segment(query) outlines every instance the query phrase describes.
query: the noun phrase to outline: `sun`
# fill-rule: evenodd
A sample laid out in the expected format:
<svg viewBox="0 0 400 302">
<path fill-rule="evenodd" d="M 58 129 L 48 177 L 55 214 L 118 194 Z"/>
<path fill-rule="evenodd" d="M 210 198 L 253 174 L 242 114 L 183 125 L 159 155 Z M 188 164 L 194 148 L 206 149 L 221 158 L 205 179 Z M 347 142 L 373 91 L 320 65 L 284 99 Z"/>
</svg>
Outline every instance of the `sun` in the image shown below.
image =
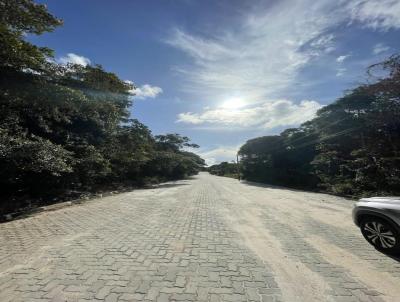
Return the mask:
<svg viewBox="0 0 400 302">
<path fill-rule="evenodd" d="M 237 109 L 242 107 L 245 106 L 245 102 L 240 98 L 236 98 L 231 98 L 227 100 L 221 104 L 221 107 L 227 109 Z"/>
</svg>

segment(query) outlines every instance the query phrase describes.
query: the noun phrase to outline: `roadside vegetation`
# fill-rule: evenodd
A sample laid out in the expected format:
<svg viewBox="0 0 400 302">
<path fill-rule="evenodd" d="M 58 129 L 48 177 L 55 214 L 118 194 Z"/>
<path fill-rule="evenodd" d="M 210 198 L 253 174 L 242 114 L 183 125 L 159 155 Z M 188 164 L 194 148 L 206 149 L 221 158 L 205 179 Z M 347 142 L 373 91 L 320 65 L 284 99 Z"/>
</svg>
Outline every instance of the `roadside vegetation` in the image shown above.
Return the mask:
<svg viewBox="0 0 400 302">
<path fill-rule="evenodd" d="M 53 202 L 57 199 L 77 197 L 86 192 L 94 192 L 122 187 L 136 186 L 184 177 L 195 174 L 204 166 L 204 161 L 194 153 L 184 151 L 185 147 L 199 147 L 190 142 L 189 138 L 177 134 L 153 135 L 147 127 L 131 116 L 133 85 L 122 80 L 115 74 L 105 71 L 101 66 L 61 65 L 55 62 L 52 49 L 31 44 L 24 37 L 28 35 L 39 35 L 45 32 L 50 32 L 62 25 L 62 21 L 51 15 L 43 5 L 35 4 L 32 0 L 11 1 L 5 0 L 0 2 L 0 198 L 0 214 L 10 212 L 27 206 Z"/>
<path fill-rule="evenodd" d="M 220 164 L 216 164 L 209 167 L 207 167 L 207 171 L 211 174 L 219 176 L 222 176 L 234 178 L 238 178 L 238 167 L 236 163 L 234 162 L 221 162 Z"/>
<path fill-rule="evenodd" d="M 373 195 L 400 195 L 400 55 L 395 55 L 383 62 L 372 66 L 368 70 L 370 83 L 362 85 L 348 92 L 341 98 L 319 110 L 316 117 L 297 128 L 287 129 L 278 135 L 258 137 L 247 141 L 239 150 L 241 174 L 244 179 L 271 184 L 306 189 L 316 189 L 336 194 L 352 196 Z"/>
</svg>

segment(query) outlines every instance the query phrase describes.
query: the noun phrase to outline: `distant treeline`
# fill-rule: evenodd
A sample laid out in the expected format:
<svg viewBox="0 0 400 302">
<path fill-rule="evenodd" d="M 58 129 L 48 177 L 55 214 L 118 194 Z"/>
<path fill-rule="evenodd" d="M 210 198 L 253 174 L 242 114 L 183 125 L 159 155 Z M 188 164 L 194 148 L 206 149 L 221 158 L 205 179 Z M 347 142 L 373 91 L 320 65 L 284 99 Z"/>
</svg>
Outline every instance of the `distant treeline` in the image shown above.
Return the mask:
<svg viewBox="0 0 400 302">
<path fill-rule="evenodd" d="M 211 166 L 206 169 L 209 173 L 214 175 L 230 177 L 237 178 L 238 176 L 238 167 L 236 163 L 232 162 L 221 162 L 220 164 L 216 164 Z"/>
<path fill-rule="evenodd" d="M 348 92 L 341 98 L 319 110 L 316 116 L 313 120 L 306 122 L 299 127 L 285 130 L 279 135 L 258 137 L 247 141 L 239 150 L 241 174 L 244 179 L 276 185 L 308 189 L 319 189 L 336 194 L 357 196 L 368 195 L 400 195 L 400 56 L 396 55 L 381 63 L 371 66 L 368 70 L 368 74 L 372 83 L 362 85 Z M 380 78 L 375 77 L 374 74 L 380 74 Z"/>
<path fill-rule="evenodd" d="M 27 35 L 52 31 L 63 22 L 49 14 L 44 5 L 35 4 L 32 0 L 17 1 L 7 0 L 1 2 L 0 17 L 0 198 L 0 214 L 12 211 L 25 206 L 32 201 L 37 204 L 51 201 L 54 197 L 77 196 L 83 192 L 111 189 L 123 186 L 138 186 L 146 183 L 182 178 L 188 175 L 196 174 L 204 164 L 203 160 L 193 153 L 183 151 L 183 147 L 198 147 L 186 137 L 175 134 L 153 136 L 149 129 L 137 120 L 130 117 L 133 86 L 119 79 L 117 75 L 105 71 L 101 66 L 59 65 L 52 60 L 53 52 L 49 48 L 36 46 L 23 39 Z"/>
</svg>

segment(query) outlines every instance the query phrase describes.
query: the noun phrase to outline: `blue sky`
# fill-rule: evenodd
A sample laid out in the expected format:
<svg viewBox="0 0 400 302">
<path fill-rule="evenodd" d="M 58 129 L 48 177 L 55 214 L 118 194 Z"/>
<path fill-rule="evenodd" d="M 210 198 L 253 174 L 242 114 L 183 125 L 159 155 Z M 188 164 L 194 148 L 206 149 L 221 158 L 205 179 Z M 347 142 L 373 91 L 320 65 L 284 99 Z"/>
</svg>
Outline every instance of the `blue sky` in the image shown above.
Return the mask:
<svg viewBox="0 0 400 302">
<path fill-rule="evenodd" d="M 119 1 L 91 0 L 43 1 L 53 14 L 64 20 L 64 26 L 51 33 L 29 38 L 34 43 L 51 47 L 56 51 L 56 60 L 62 63 L 67 62 L 101 64 L 109 71 L 115 72 L 124 80 L 132 81 L 138 87 L 131 115 L 148 126 L 156 134 L 176 132 L 186 135 L 202 147 L 197 151 L 210 163 L 234 159 L 238 147 L 248 139 L 258 136 L 278 133 L 286 128 L 296 126 L 313 117 L 318 109 L 340 97 L 344 91 L 366 81 L 365 68 L 397 52 L 400 46 L 400 1 L 394 0 L 298 0 L 267 1 L 249 0 L 151 0 Z"/>
</svg>

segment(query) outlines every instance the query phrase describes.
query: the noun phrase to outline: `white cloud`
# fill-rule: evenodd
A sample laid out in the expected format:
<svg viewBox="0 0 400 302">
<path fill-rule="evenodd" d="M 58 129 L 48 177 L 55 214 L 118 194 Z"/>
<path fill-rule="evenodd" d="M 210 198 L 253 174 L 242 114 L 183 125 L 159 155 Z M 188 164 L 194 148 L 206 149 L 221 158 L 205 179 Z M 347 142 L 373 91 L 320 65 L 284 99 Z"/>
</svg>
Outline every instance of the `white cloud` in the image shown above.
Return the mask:
<svg viewBox="0 0 400 302">
<path fill-rule="evenodd" d="M 347 7 L 350 13 L 351 19 L 355 21 L 359 22 L 365 26 L 371 28 L 375 30 L 381 30 L 385 31 L 393 28 L 395 29 L 400 28 L 400 1 L 396 0 L 354 0 L 348 2 Z"/>
<path fill-rule="evenodd" d="M 375 55 L 383 53 L 389 51 L 387 50 L 391 50 L 389 49 L 391 48 L 386 45 L 382 43 L 377 43 L 379 44 L 374 45 L 373 50 L 372 50 Z"/>
<path fill-rule="evenodd" d="M 134 98 L 139 99 L 154 98 L 156 97 L 163 92 L 162 88 L 161 88 L 157 86 L 152 86 L 149 84 L 145 84 L 139 87 L 136 87 L 130 91 L 133 96 L 134 94 Z M 133 84 L 133 82 L 129 81 L 124 81 L 130 84 Z"/>
<path fill-rule="evenodd" d="M 336 62 L 341 63 L 342 63 L 352 55 L 349 54 L 347 55 L 342 55 L 336 58 Z"/>
<path fill-rule="evenodd" d="M 198 150 L 193 152 L 195 152 L 205 160 L 208 166 L 219 163 L 219 162 L 226 161 L 231 162 L 232 160 L 236 160 L 236 155 L 241 145 L 236 145 L 238 146 L 219 146 L 213 149 L 205 150 Z"/>
<path fill-rule="evenodd" d="M 337 71 L 336 76 L 337 76 L 339 77 L 344 75 L 347 70 L 346 68 L 338 68 Z"/>
<path fill-rule="evenodd" d="M 313 117 L 320 104 L 314 101 L 304 101 L 297 103 L 286 100 L 295 87 L 297 94 L 304 83 L 310 82 L 314 79 L 299 79 L 301 71 L 315 60 L 328 55 L 333 68 L 347 60 L 350 54 L 338 56 L 335 61 L 331 59 L 331 54 L 336 48 L 336 38 L 333 33 L 338 27 L 356 23 L 374 30 L 383 30 L 400 27 L 400 0 L 341 0 L 337 1 L 327 0 L 305 0 L 301 1 L 284 0 L 271 2 L 267 9 L 264 4 L 255 4 L 250 13 L 243 12 L 235 26 L 216 31 L 210 36 L 190 33 L 182 29 L 175 29 L 167 40 L 168 44 L 185 53 L 193 61 L 186 65 L 178 66 L 174 69 L 183 76 L 182 88 L 199 99 L 214 100 L 220 104 L 233 96 L 239 95 L 245 102 L 244 106 L 235 110 L 217 107 L 199 112 L 186 112 L 179 114 L 178 121 L 193 124 L 239 125 L 243 127 L 271 128 L 279 126 L 295 125 Z M 336 76 L 344 76 L 346 68 L 338 68 Z M 282 101 L 272 101 L 277 99 L 285 99 Z"/>
<path fill-rule="evenodd" d="M 91 64 L 91 60 L 86 57 L 82 56 L 72 53 L 69 53 L 65 56 L 61 57 L 56 61 L 64 65 L 69 63 L 76 64 L 84 66 Z"/>
<path fill-rule="evenodd" d="M 313 40 L 310 44 L 314 50 L 311 50 L 311 53 L 318 55 L 321 53 L 329 53 L 335 50 L 334 42 L 335 36 L 332 34 L 328 34 L 320 36 L 316 39 Z"/>
<path fill-rule="evenodd" d="M 230 125 L 235 126 L 271 129 L 280 126 L 291 126 L 300 124 L 314 117 L 317 110 L 323 106 L 315 101 L 304 100 L 297 104 L 287 100 L 278 100 L 274 101 L 269 101 L 259 105 L 236 109 L 229 109 L 221 107 L 213 109 L 206 110 L 201 113 L 195 113 L 189 112 L 178 114 L 178 122 L 181 122 L 191 124 L 205 124 L 203 123 Z"/>
<path fill-rule="evenodd" d="M 257 102 L 264 98 L 281 98 L 287 89 L 295 82 L 300 71 L 315 58 L 331 53 L 335 48 L 335 37 L 332 33 L 338 26 L 356 22 L 375 29 L 386 29 L 390 27 L 400 26 L 400 0 L 341 0 L 337 1 L 325 0 L 316 1 L 312 0 L 295 1 L 283 0 L 270 5 L 267 10 L 264 6 L 256 7 L 248 14 L 243 13 L 243 17 L 233 31 L 229 28 L 211 36 L 195 35 L 177 28 L 167 40 L 169 44 L 185 53 L 193 59 L 193 65 L 180 66 L 175 69 L 183 74 L 185 82 L 184 88 L 191 92 L 195 92 L 200 97 L 211 98 L 219 100 L 223 99 L 227 91 L 233 91 L 245 95 L 248 103 Z M 348 59 L 347 55 L 338 57 L 338 62 Z"/>
<path fill-rule="evenodd" d="M 185 53 L 193 59 L 194 66 L 180 67 L 176 69 L 184 75 L 185 82 L 184 88 L 202 97 L 222 100 L 228 91 L 233 91 L 245 96 L 247 103 L 258 102 L 262 99 L 280 97 L 280 93 L 294 82 L 300 70 L 314 58 L 330 52 L 334 49 L 334 35 L 328 32 L 340 15 L 334 8 L 331 1 L 315 1 L 308 0 L 299 2 L 285 1 L 275 3 L 268 11 L 260 10 L 260 14 L 249 14 L 242 20 L 239 28 L 235 32 L 227 30 L 222 34 L 207 38 L 191 34 L 177 28 L 167 42 Z M 329 11 L 329 16 L 320 13 Z"/>
</svg>

